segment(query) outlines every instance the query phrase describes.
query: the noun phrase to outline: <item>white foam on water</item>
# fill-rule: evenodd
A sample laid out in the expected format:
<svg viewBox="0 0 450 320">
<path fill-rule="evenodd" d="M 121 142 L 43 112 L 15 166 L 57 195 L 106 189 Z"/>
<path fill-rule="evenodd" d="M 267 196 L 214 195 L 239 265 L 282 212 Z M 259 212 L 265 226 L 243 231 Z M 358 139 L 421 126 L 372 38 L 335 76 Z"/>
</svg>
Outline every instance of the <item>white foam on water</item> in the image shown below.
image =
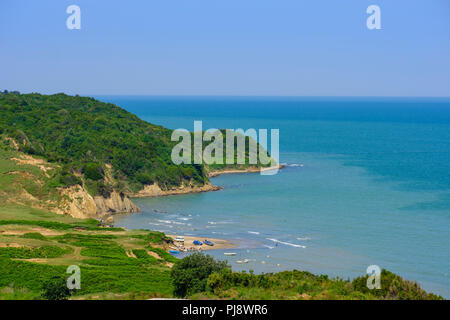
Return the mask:
<svg viewBox="0 0 450 320">
<path fill-rule="evenodd" d="M 163 223 L 170 224 L 173 223 L 169 220 L 161 220 L 157 219 L 157 221 Z"/>
<path fill-rule="evenodd" d="M 260 234 L 260 232 L 248 231 L 247 230 L 248 233 L 258 235 Z"/>
<path fill-rule="evenodd" d="M 157 221 L 164 224 L 170 224 L 181 225 L 185 225 L 186 223 L 170 220 L 160 220 L 158 219 Z"/>
<path fill-rule="evenodd" d="M 297 244 L 293 244 L 288 242 L 284 242 L 277 239 L 269 238 L 266 239 L 274 242 L 294 247 L 302 248 L 306 248 L 306 246 L 301 245 Z"/>
<path fill-rule="evenodd" d="M 223 224 L 233 224 L 233 222 L 227 221 L 216 221 L 218 222 L 212 221 L 208 221 L 207 223 L 212 225 Z"/>
<path fill-rule="evenodd" d="M 287 167 L 304 167 L 304 164 L 296 163 L 294 163 L 290 164 L 286 163 L 281 164 Z"/>
</svg>

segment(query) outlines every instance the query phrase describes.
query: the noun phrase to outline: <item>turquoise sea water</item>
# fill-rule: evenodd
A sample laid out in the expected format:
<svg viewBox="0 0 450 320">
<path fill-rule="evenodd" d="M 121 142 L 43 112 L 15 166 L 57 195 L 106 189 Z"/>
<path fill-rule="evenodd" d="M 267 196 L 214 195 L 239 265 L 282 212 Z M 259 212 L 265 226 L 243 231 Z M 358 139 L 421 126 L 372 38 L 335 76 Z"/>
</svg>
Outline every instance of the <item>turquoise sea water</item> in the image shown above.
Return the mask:
<svg viewBox="0 0 450 320">
<path fill-rule="evenodd" d="M 326 98 L 292 98 L 148 97 L 102 96 L 101 100 L 115 103 L 150 122 L 172 128 L 185 128 L 193 131 L 193 120 L 203 120 L 203 128 L 263 128 L 280 130 L 280 162 L 288 165 L 275 176 L 252 174 L 225 175 L 212 179 L 212 183 L 225 187 L 222 191 L 215 192 L 134 200 L 143 209 L 141 213 L 119 218 L 116 225 L 132 228 L 144 228 L 164 231 L 168 233 L 233 239 L 239 243 L 238 256 L 227 258 L 235 270 L 246 269 L 263 272 L 297 269 L 349 278 L 363 274 L 369 265 L 375 264 L 418 282 L 425 287 L 450 299 L 450 99 Z M 223 250 L 209 252 L 223 260 Z M 249 258 L 249 264 L 239 265 L 234 261 Z"/>
</svg>

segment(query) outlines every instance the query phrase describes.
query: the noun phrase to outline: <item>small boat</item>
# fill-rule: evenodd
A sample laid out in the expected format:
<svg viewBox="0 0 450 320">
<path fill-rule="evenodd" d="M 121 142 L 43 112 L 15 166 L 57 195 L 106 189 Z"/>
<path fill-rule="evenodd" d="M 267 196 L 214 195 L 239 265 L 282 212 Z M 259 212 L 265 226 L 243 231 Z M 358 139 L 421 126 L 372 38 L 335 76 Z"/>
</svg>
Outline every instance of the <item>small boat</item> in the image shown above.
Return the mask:
<svg viewBox="0 0 450 320">
<path fill-rule="evenodd" d="M 184 242 L 185 240 L 183 236 L 177 236 L 175 239 L 175 241 L 180 242 Z"/>
<path fill-rule="evenodd" d="M 174 254 L 179 254 L 180 252 L 181 251 L 173 250 L 169 250 L 169 253 Z"/>
<path fill-rule="evenodd" d="M 225 256 L 235 256 L 236 254 L 237 253 L 233 253 L 229 252 L 230 253 L 224 253 Z"/>
<path fill-rule="evenodd" d="M 243 259 L 245 260 L 240 260 L 236 261 L 237 263 L 242 264 L 247 263 L 250 261 L 247 259 Z"/>
<path fill-rule="evenodd" d="M 193 243 L 195 245 L 203 245 L 203 243 L 197 240 L 194 240 Z"/>
<path fill-rule="evenodd" d="M 204 243 L 206 245 L 210 246 L 214 246 L 214 243 L 208 240 L 204 240 L 203 244 Z"/>
</svg>

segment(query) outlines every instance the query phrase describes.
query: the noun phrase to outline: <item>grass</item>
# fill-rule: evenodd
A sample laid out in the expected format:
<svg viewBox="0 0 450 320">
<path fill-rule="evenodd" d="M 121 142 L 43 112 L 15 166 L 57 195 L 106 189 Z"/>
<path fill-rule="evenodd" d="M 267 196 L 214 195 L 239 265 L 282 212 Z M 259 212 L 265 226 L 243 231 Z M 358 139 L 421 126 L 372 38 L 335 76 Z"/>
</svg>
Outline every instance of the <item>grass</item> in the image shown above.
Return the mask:
<svg viewBox="0 0 450 320">
<path fill-rule="evenodd" d="M 173 292 L 168 264 L 177 260 L 162 249 L 166 236 L 162 233 L 145 230 L 127 231 L 121 228 L 107 228 L 99 227 L 99 221 L 92 219 L 78 219 L 65 215 L 59 215 L 44 209 L 31 208 L 30 203 L 16 204 L 7 201 L 11 196 L 25 188 L 32 196 L 45 201 L 53 196 L 35 188 L 30 184 L 35 183 L 41 187 L 52 180 L 34 166 L 20 165 L 8 158 L 18 156 L 15 152 L 0 150 L 0 299 L 40 299 L 44 282 L 56 275 L 67 277 L 66 270 L 69 265 L 78 265 L 81 270 L 81 290 L 74 291 L 73 299 L 95 299 L 96 297 L 128 299 L 147 299 L 151 297 L 171 297 Z M 155 251 L 162 259 L 157 259 L 146 252 Z M 32 179 L 36 182 L 25 182 Z M 133 253 L 130 257 L 126 252 Z"/>
<path fill-rule="evenodd" d="M 0 241 L 6 244 L 14 244 L 22 246 L 0 248 L 0 288 L 14 286 L 15 291 L 0 291 L 0 299 L 13 298 L 19 294 L 18 288 L 28 293 L 24 297 L 39 297 L 42 285 L 46 280 L 55 275 L 69 276 L 65 273 L 68 265 L 75 264 L 81 268 L 82 289 L 74 293 L 74 297 L 88 297 L 102 292 L 121 294 L 123 298 L 152 297 L 159 296 L 170 297 L 173 290 L 170 277 L 170 269 L 164 264 L 175 261 L 171 255 L 167 261 L 161 253 L 161 260 L 149 255 L 146 250 L 155 249 L 159 252 L 165 252 L 160 248 L 155 248 L 146 243 L 134 244 L 133 254 L 136 258 L 128 256 L 126 252 L 127 241 L 137 235 L 148 238 L 147 231 L 141 231 L 137 234 L 133 231 L 124 231 L 117 235 L 112 234 L 104 229 L 94 231 L 90 230 L 75 232 L 71 229 L 63 228 L 58 224 L 45 224 L 46 227 L 55 228 L 64 234 L 54 236 L 38 236 L 34 233 L 26 233 L 22 235 L 0 235 Z M 17 223 L 12 225 L 18 233 L 28 225 Z M 40 263 L 26 261 L 33 258 L 46 258 Z"/>
</svg>

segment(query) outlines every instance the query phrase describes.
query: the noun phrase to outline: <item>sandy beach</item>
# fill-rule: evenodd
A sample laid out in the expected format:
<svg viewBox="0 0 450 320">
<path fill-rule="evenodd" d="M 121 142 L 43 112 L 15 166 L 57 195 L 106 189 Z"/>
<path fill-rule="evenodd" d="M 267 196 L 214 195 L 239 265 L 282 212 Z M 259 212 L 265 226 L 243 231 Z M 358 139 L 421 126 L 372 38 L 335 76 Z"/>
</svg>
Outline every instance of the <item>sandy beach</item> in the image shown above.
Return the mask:
<svg viewBox="0 0 450 320">
<path fill-rule="evenodd" d="M 199 236 L 192 236 L 172 235 L 166 235 L 174 239 L 179 236 L 184 237 L 184 248 L 187 250 L 193 250 L 191 249 L 197 250 L 200 248 L 203 250 L 212 250 L 225 249 L 229 249 L 238 248 L 237 244 L 232 241 L 223 239 L 211 238 L 207 238 Z M 214 246 L 209 246 L 204 244 L 200 246 L 193 244 L 194 239 L 202 242 L 206 239 L 214 243 Z"/>
</svg>

